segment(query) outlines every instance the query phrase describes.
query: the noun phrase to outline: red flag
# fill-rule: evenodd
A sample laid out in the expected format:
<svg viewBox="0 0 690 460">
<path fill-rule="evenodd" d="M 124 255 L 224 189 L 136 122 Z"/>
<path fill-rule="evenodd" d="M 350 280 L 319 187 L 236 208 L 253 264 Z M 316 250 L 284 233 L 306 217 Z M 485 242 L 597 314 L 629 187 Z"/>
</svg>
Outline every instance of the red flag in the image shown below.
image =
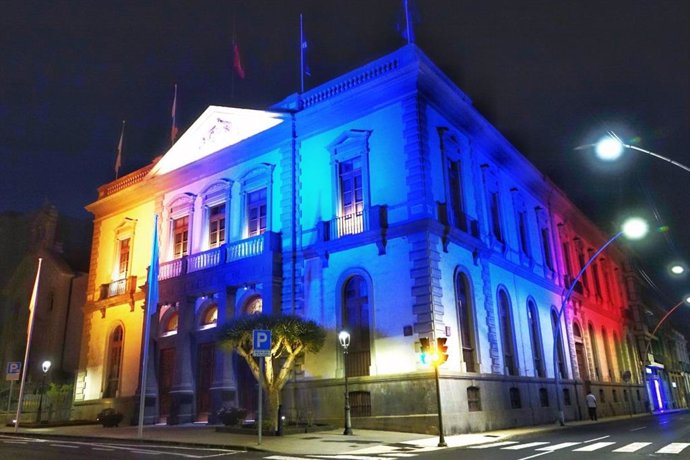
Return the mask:
<svg viewBox="0 0 690 460">
<path fill-rule="evenodd" d="M 115 168 L 115 178 L 117 179 L 119 175 L 119 171 L 121 167 L 122 163 L 123 142 L 124 130 L 125 126 L 125 122 L 123 119 L 122 125 L 121 134 L 118 145 L 116 158 L 115 165 L 114 170 Z"/>
<path fill-rule="evenodd" d="M 233 42 L 233 69 L 241 79 L 245 79 L 245 72 L 242 65 L 240 55 L 239 45 L 235 42 Z"/>
</svg>

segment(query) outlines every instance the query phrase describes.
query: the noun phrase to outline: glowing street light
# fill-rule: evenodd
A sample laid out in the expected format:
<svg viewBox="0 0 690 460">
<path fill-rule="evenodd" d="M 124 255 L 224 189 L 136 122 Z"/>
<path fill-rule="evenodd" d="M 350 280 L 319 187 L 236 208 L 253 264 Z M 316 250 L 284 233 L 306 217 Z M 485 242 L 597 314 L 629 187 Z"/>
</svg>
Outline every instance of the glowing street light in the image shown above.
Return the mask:
<svg viewBox="0 0 690 460">
<path fill-rule="evenodd" d="M 350 404 L 349 397 L 348 384 L 347 361 L 348 350 L 350 343 L 350 334 L 346 331 L 342 330 L 338 335 L 339 341 L 343 349 L 344 359 L 344 372 L 345 394 L 345 404 L 344 408 L 345 414 L 345 425 L 343 435 L 352 435 Z"/>
<path fill-rule="evenodd" d="M 561 320 L 563 313 L 575 287 L 587 269 L 608 246 L 622 236 L 634 240 L 643 238 L 647 233 L 649 229 L 648 225 L 645 220 L 638 217 L 633 217 L 626 220 L 623 224 L 620 231 L 610 238 L 603 246 L 598 249 L 582 267 L 571 283 L 563 298 L 560 310 L 558 311 L 557 322 L 554 332 L 553 355 L 554 383 L 555 381 L 557 407 L 559 416 L 559 422 L 562 427 L 564 424 L 564 415 L 561 403 L 560 386 L 560 376 L 557 356 L 561 333 Z"/>
<path fill-rule="evenodd" d="M 683 265 L 679 264 L 674 264 L 669 269 L 672 274 L 676 275 L 680 275 L 684 273 L 685 273 L 686 269 Z"/>
<path fill-rule="evenodd" d="M 39 404 L 36 417 L 36 422 L 40 423 L 42 414 L 42 405 L 45 382 L 46 376 L 52 364 L 48 359 L 42 363 L 42 367 L 43 375 L 39 392 L 40 393 L 39 400 Z"/>
<path fill-rule="evenodd" d="M 621 156 L 626 149 L 641 152 L 665 161 L 686 171 L 690 172 L 690 167 L 654 152 L 629 144 L 624 143 L 622 139 L 611 130 L 595 144 L 585 145 L 576 147 L 576 151 L 594 146 L 595 154 L 603 161 L 615 161 Z"/>
</svg>

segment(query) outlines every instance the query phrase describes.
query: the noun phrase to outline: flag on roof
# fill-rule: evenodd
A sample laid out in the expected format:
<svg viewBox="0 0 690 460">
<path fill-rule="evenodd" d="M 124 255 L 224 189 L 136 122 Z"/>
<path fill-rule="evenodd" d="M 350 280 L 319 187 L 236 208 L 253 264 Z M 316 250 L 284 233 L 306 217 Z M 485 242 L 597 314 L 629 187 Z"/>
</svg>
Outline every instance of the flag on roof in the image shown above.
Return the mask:
<svg viewBox="0 0 690 460">
<path fill-rule="evenodd" d="M 238 43 L 233 39 L 233 69 L 240 79 L 245 79 L 245 71 L 242 64 L 241 59 L 240 49 Z"/>
</svg>

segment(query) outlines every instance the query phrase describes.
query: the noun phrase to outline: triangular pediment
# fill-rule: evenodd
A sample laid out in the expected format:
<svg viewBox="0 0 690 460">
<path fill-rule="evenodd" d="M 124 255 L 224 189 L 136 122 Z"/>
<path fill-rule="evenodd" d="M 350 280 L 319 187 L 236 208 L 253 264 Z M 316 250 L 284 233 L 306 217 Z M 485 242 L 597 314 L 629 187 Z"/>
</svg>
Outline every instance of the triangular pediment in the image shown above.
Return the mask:
<svg viewBox="0 0 690 460">
<path fill-rule="evenodd" d="M 269 129 L 283 122 L 284 116 L 277 113 L 259 110 L 214 106 L 209 106 L 204 112 L 168 151 L 163 156 L 153 169 L 149 172 L 148 176 L 157 176 L 166 174 Z"/>
</svg>

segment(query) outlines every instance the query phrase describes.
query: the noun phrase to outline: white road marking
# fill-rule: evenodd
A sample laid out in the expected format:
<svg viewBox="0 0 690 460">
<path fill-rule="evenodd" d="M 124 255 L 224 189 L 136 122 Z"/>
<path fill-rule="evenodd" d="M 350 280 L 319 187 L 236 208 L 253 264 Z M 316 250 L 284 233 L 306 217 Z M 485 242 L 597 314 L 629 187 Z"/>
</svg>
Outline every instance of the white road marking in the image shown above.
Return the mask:
<svg viewBox="0 0 690 460">
<path fill-rule="evenodd" d="M 603 436 L 589 440 L 583 442 L 583 443 L 587 443 L 597 441 L 608 438 L 611 436 L 609 435 L 605 435 L 607 436 Z"/>
<path fill-rule="evenodd" d="M 28 441 L 19 441 L 7 440 L 3 440 L 3 443 L 10 444 L 21 444 L 23 445 L 28 444 Z"/>
<path fill-rule="evenodd" d="M 638 431 L 646 428 L 646 426 L 643 426 L 641 427 L 629 430 L 631 432 Z"/>
<path fill-rule="evenodd" d="M 593 444 L 579 448 L 572 450 L 575 452 L 589 452 L 593 451 L 615 444 L 615 442 L 598 442 Z"/>
<path fill-rule="evenodd" d="M 580 442 L 565 442 L 557 444 L 550 446 L 544 447 L 536 449 L 534 450 L 541 451 L 553 451 L 562 449 L 576 445 L 583 444 Z"/>
<path fill-rule="evenodd" d="M 649 442 L 635 442 L 614 450 L 612 452 L 628 453 L 635 452 L 653 443 Z"/>
<path fill-rule="evenodd" d="M 78 449 L 79 447 L 80 446 L 65 444 L 56 444 L 52 443 L 48 445 L 50 446 L 57 447 L 61 447 Z"/>
<path fill-rule="evenodd" d="M 502 447 L 503 450 L 517 450 L 526 449 L 532 447 L 548 444 L 548 442 L 531 442 L 533 443 L 520 444 L 506 447 Z"/>
<path fill-rule="evenodd" d="M 551 453 L 550 451 L 546 451 L 548 452 L 544 452 L 525 457 L 518 459 L 519 460 L 527 460 L 542 456 Z"/>
<path fill-rule="evenodd" d="M 655 452 L 657 454 L 677 454 L 681 452 L 690 445 L 690 443 L 672 443 Z"/>
<path fill-rule="evenodd" d="M 474 449 L 483 449 L 496 447 L 515 444 L 519 444 L 518 443 L 517 441 L 501 441 L 503 442 L 498 442 L 489 444 L 485 444 L 473 446 L 468 447 Z"/>
<path fill-rule="evenodd" d="M 385 453 L 380 455 L 380 456 L 385 457 L 391 457 L 395 458 L 402 457 L 404 458 L 409 457 L 414 457 L 418 455 L 416 454 L 399 452 L 397 453 Z"/>
<path fill-rule="evenodd" d="M 272 456 L 264 457 L 265 459 L 278 460 L 304 460 L 304 458 L 302 457 L 282 456 L 283 455 L 276 455 Z"/>
<path fill-rule="evenodd" d="M 92 450 L 101 451 L 113 451 L 116 449 L 107 448 L 103 448 L 93 447 Z"/>
</svg>

